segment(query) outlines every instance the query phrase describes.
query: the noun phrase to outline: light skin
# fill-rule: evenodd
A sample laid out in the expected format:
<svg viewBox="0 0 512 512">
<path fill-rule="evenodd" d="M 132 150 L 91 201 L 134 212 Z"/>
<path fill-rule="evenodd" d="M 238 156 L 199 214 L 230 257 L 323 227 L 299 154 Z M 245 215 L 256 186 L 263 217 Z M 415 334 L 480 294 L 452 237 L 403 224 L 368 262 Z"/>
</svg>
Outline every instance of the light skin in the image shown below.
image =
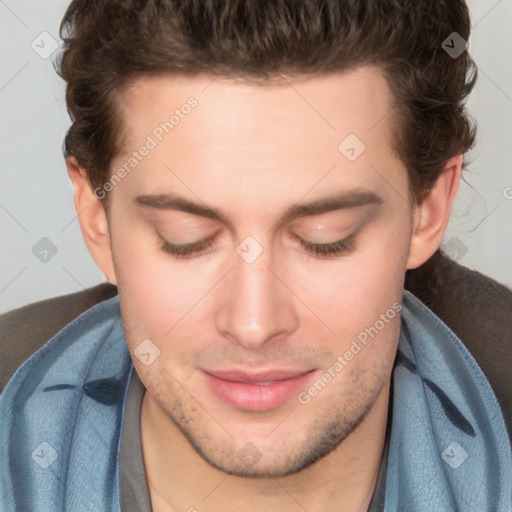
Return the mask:
<svg viewBox="0 0 512 512">
<path fill-rule="evenodd" d="M 296 395 L 278 407 L 263 411 L 246 411 L 224 401 L 205 384 L 203 371 L 212 368 L 254 370 L 279 368 L 313 370 L 306 391 L 350 347 L 353 340 L 402 299 L 405 270 L 422 265 L 440 245 L 460 179 L 462 155 L 453 156 L 425 200 L 414 207 L 409 199 L 406 169 L 391 148 L 390 132 L 394 122 L 390 89 L 377 68 L 365 67 L 344 73 L 264 86 L 252 86 L 212 76 L 181 77 L 166 75 L 140 78 L 119 97 L 119 112 L 128 130 L 125 152 L 111 164 L 115 171 L 171 113 L 193 95 L 199 103 L 111 192 L 109 217 L 88 185 L 85 172 L 72 156 L 66 160 L 82 231 L 89 251 L 109 281 L 117 284 L 128 346 L 136 369 L 146 389 L 141 412 L 141 434 L 144 460 L 153 510 L 243 511 L 366 511 L 374 490 L 383 448 L 388 414 L 390 375 L 399 337 L 400 315 L 396 315 L 308 404 L 300 404 Z M 366 190 L 381 197 L 379 203 L 348 207 L 296 218 L 283 217 L 289 207 L 356 190 Z M 222 213 L 221 218 L 208 218 L 187 212 L 148 206 L 147 195 L 176 195 Z M 328 244 L 354 235 L 354 242 L 345 253 L 324 258 L 306 250 L 297 238 L 313 244 Z M 185 260 L 162 251 L 162 238 L 176 245 L 211 239 L 211 246 Z M 351 132 L 364 142 L 366 150 L 352 163 L 337 149 L 340 142 Z M 147 367 L 135 356 L 134 349 L 147 338 L 161 351 L 158 357 Z M 250 235 L 264 251 L 250 264 L 235 250 Z M 250 442 L 259 455 L 249 463 L 238 452 Z"/>
</svg>

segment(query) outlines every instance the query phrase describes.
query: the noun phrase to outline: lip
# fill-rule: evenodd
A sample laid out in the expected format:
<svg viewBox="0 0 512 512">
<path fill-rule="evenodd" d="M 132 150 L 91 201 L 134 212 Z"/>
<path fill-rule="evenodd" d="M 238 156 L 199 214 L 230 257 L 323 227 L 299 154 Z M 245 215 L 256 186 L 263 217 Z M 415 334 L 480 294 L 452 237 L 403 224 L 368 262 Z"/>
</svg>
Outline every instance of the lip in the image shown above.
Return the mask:
<svg viewBox="0 0 512 512">
<path fill-rule="evenodd" d="M 275 409 L 283 405 L 287 402 L 306 386 L 308 380 L 311 379 L 316 370 L 298 370 L 280 369 L 250 373 L 238 370 L 207 370 L 200 370 L 209 389 L 222 400 L 236 409 L 251 411 L 265 411 Z"/>
</svg>

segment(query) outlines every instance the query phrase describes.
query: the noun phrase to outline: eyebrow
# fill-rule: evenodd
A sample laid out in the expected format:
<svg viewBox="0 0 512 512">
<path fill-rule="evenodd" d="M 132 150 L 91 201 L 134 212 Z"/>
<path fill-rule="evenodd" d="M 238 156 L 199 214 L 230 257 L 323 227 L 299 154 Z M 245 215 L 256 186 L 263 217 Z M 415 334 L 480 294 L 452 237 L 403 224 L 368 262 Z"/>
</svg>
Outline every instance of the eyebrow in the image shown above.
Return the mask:
<svg viewBox="0 0 512 512">
<path fill-rule="evenodd" d="M 371 205 L 379 205 L 383 203 L 382 197 L 372 191 L 365 189 L 355 189 L 353 190 L 345 191 L 307 203 L 299 204 L 295 204 L 286 211 L 280 221 L 281 223 L 302 217 L 318 215 L 333 211 Z M 180 211 L 203 217 L 220 221 L 229 224 L 229 222 L 226 214 L 220 210 L 208 207 L 202 204 L 191 201 L 183 197 L 173 194 L 149 194 L 135 197 L 135 204 L 159 210 L 171 210 Z"/>
</svg>

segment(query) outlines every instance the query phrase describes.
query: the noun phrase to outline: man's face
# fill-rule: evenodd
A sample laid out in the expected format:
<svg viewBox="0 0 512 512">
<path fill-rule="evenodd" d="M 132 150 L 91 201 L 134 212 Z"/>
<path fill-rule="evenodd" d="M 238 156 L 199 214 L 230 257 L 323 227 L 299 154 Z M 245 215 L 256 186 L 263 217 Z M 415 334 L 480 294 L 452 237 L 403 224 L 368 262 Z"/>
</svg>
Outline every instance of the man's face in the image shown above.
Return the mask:
<svg viewBox="0 0 512 512">
<path fill-rule="evenodd" d="M 406 170 L 391 149 L 392 106 L 388 85 L 376 68 L 362 68 L 356 71 L 273 86 L 248 86 L 221 78 L 164 76 L 140 79 L 119 98 L 123 120 L 130 133 L 125 153 L 112 162 L 114 173 L 138 150 L 137 165 L 112 189 L 109 225 L 121 307 L 130 352 L 141 379 L 170 429 L 180 429 L 202 457 L 218 468 L 241 475 L 278 476 L 296 472 L 333 450 L 356 426 L 387 387 L 399 337 L 400 316 L 395 305 L 400 304 L 412 228 Z M 363 204 L 297 217 L 284 215 L 289 209 L 336 196 L 352 195 Z M 168 207 L 176 197 L 222 213 L 218 219 Z M 210 240 L 210 245 L 184 259 L 165 251 L 164 243 L 180 245 Z M 346 239 L 345 252 L 324 257 L 301 245 L 330 244 Z M 174 114 L 172 129 L 160 126 Z M 184 107 L 189 97 L 195 98 L 194 107 Z"/>
</svg>

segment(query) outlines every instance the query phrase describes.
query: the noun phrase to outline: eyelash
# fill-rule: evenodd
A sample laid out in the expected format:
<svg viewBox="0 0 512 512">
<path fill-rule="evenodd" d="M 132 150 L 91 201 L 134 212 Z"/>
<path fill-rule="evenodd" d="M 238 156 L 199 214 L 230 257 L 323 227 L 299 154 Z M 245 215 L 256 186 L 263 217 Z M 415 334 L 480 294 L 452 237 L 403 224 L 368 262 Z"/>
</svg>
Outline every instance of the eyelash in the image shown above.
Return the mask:
<svg viewBox="0 0 512 512">
<path fill-rule="evenodd" d="M 328 244 L 313 244 L 299 240 L 302 246 L 307 250 L 320 257 L 328 257 L 337 256 L 349 253 L 354 249 L 355 245 L 355 237 L 356 236 L 352 235 L 347 238 L 334 243 Z"/>
<path fill-rule="evenodd" d="M 355 246 L 355 235 L 351 235 L 345 239 L 329 244 L 313 244 L 299 239 L 302 246 L 309 252 L 320 258 L 329 258 L 343 255 L 352 251 Z M 179 259 L 187 259 L 192 258 L 194 254 L 201 253 L 212 246 L 211 240 L 200 241 L 185 245 L 174 245 L 164 240 L 161 249 L 165 252 L 170 254 Z"/>
</svg>

